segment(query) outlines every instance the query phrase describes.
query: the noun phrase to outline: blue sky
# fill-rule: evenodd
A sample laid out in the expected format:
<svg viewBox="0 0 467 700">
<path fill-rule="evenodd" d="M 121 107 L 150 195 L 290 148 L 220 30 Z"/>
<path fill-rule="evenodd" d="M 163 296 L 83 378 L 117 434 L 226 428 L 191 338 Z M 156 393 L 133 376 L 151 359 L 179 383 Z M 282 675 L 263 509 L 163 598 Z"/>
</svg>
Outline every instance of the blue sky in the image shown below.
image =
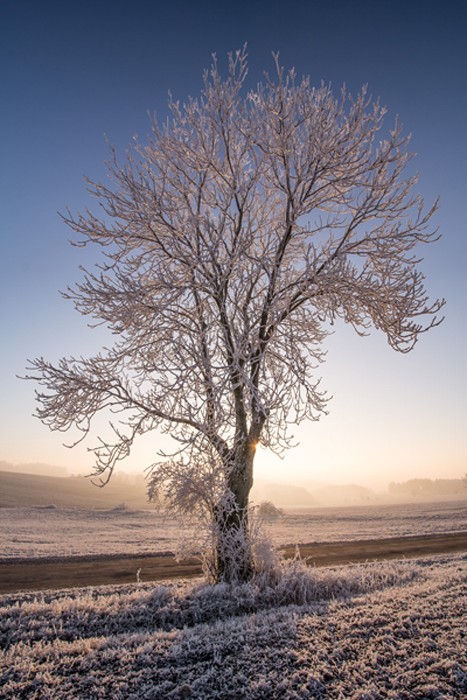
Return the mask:
<svg viewBox="0 0 467 700">
<path fill-rule="evenodd" d="M 331 82 L 337 91 L 343 82 L 354 92 L 367 82 L 370 93 L 389 107 L 388 124 L 398 114 L 407 132 L 413 132 L 414 167 L 421 173 L 418 189 L 429 204 L 440 194 L 441 206 L 436 218 L 443 240 L 424 251 L 427 286 L 433 296 L 447 297 L 445 324 L 423 337 L 411 356 L 398 356 L 377 333 L 363 341 L 341 326 L 328 343 L 328 360 L 322 368 L 323 384 L 333 396 L 329 416 L 296 430 L 301 445 L 288 453 L 282 462 L 258 453 L 258 473 L 262 478 L 372 483 L 422 476 L 456 477 L 467 471 L 466 282 L 467 237 L 465 220 L 467 136 L 467 44 L 465 40 L 467 5 L 460 1 L 432 2 L 392 0 L 252 2 L 194 2 L 175 0 L 169 3 L 113 0 L 68 2 L 0 0 L 1 103 L 1 223 L 0 300 L 2 321 L 0 419 L 0 460 L 62 464 L 74 470 L 90 468 L 90 457 L 82 447 L 72 452 L 62 446 L 63 436 L 52 434 L 34 418 L 34 385 L 18 380 L 28 357 L 95 353 L 103 341 L 102 333 L 88 331 L 84 320 L 57 293 L 79 278 L 79 263 L 92 263 L 93 251 L 74 250 L 68 243 L 70 234 L 56 212 L 82 209 L 89 203 L 82 177 L 105 178 L 106 138 L 122 153 L 134 134 L 145 135 L 149 130 L 148 112 L 164 117 L 169 89 L 180 100 L 200 92 L 202 72 L 214 51 L 223 63 L 226 54 L 248 42 L 250 79 L 254 85 L 272 65 L 271 51 L 280 51 L 281 63 L 311 77 L 314 83 Z M 127 466 L 136 469 L 150 463 L 161 442 L 156 435 L 140 444 Z"/>
</svg>

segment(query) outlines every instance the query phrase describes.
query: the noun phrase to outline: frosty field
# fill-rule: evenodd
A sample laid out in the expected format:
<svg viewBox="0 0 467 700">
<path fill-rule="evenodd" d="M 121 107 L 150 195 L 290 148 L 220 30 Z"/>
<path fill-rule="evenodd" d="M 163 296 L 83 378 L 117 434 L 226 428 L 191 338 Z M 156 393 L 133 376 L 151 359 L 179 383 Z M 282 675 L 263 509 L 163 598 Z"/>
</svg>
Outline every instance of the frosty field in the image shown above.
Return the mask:
<svg viewBox="0 0 467 700">
<path fill-rule="evenodd" d="M 131 584 L 0 595 L 0 696 L 1 700 L 167 700 L 187 697 L 196 700 L 333 700 L 423 700 L 467 697 L 467 553 L 309 569 L 299 561 L 277 564 L 251 584 L 235 587 L 207 585 L 200 580 Z M 114 553 L 138 554 L 176 549 L 179 532 L 176 524 L 153 511 L 28 508 L 0 508 L 0 552 L 4 561 L 92 556 Z M 268 525 L 275 544 L 329 542 L 465 531 L 467 527 L 466 501 L 287 511 L 285 517 Z"/>
<path fill-rule="evenodd" d="M 115 700 L 163 700 L 182 697 L 197 700 L 304 700 L 312 698 L 351 700 L 461 698 L 467 697 L 467 555 L 450 556 L 320 569 L 306 569 L 297 562 L 277 580 L 271 575 L 237 588 L 178 582 L 168 586 L 140 585 L 78 589 L 37 594 L 11 595 L 0 597 L 0 696 L 5 700 L 53 700 L 111 698 Z"/>
<path fill-rule="evenodd" d="M 104 510 L 29 507 L 25 508 L 0 508 L 0 560 L 79 556 L 97 556 L 101 554 L 136 554 L 175 551 L 181 530 L 177 524 L 152 510 L 127 510 L 123 508 Z M 452 532 L 467 530 L 467 502 L 460 500 L 447 502 L 386 505 L 339 508 L 315 508 L 287 511 L 284 518 L 267 525 L 276 545 L 316 542 L 328 542 Z"/>
</svg>

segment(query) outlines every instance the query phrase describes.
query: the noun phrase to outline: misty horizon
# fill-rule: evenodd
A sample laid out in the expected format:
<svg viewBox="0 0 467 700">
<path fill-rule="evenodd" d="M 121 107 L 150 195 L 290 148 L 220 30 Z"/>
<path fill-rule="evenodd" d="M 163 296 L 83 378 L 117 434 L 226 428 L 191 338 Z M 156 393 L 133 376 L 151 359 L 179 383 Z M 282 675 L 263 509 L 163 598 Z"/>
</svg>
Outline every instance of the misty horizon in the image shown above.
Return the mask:
<svg viewBox="0 0 467 700">
<path fill-rule="evenodd" d="M 390 482 L 381 488 L 377 489 L 353 482 L 334 483 L 311 479 L 275 481 L 257 477 L 254 482 L 251 501 L 256 504 L 267 501 L 284 508 L 315 508 L 333 506 L 357 506 L 436 500 L 467 498 L 467 489 L 462 478 L 446 479 L 414 478 L 399 482 Z M 50 479 L 58 479 L 65 485 L 67 479 L 73 479 L 73 483 L 79 482 L 80 487 L 90 500 L 90 507 L 94 507 L 101 502 L 103 507 L 128 501 L 131 506 L 140 508 L 151 507 L 146 495 L 147 484 L 143 470 L 139 473 L 132 471 L 119 470 L 104 489 L 97 489 L 86 476 L 90 473 L 68 470 L 64 467 L 38 463 L 14 464 L 0 460 L 0 483 L 2 474 L 20 475 L 24 477 L 44 477 L 49 480 L 49 489 L 45 497 L 36 483 L 32 486 L 29 501 L 34 501 L 33 494 L 39 494 L 38 498 L 42 504 L 54 502 L 54 485 L 60 485 L 59 481 L 50 483 Z M 22 484 L 26 492 L 23 496 L 23 500 L 28 501 L 28 483 L 26 479 Z M 72 505 L 74 499 L 70 495 L 65 502 Z M 80 502 L 80 507 L 85 506 L 85 500 Z M 4 505 L 0 496 L 0 507 Z"/>
</svg>

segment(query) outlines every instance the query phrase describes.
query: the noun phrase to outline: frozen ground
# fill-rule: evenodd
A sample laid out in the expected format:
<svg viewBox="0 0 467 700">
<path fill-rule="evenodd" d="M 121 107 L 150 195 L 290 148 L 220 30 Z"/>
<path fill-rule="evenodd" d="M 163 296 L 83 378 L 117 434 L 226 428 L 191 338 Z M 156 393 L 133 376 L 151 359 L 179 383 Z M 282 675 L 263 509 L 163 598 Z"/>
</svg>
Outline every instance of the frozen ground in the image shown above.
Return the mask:
<svg viewBox="0 0 467 700">
<path fill-rule="evenodd" d="M 9 559 L 36 557 L 86 556 L 104 554 L 136 554 L 175 551 L 181 530 L 177 524 L 150 510 L 136 511 L 122 509 L 104 510 L 90 510 L 29 507 L 0 509 L 0 558 Z M 386 506 L 378 505 L 359 507 L 288 510 L 284 518 L 269 525 L 274 542 L 278 545 L 287 544 L 378 538 L 397 536 L 453 532 L 467 529 L 467 501 L 448 502 L 407 504 Z"/>
<path fill-rule="evenodd" d="M 197 700 L 306 700 L 311 698 L 345 700 L 423 700 L 467 697 L 467 554 L 425 559 L 379 563 L 324 569 L 306 569 L 296 562 L 277 581 L 270 577 L 236 589 L 179 583 L 168 586 L 136 585 L 4 596 L 0 600 L 0 695 L 3 700 L 60 700 L 110 698 L 114 700 L 169 700 L 176 697 Z"/>
</svg>

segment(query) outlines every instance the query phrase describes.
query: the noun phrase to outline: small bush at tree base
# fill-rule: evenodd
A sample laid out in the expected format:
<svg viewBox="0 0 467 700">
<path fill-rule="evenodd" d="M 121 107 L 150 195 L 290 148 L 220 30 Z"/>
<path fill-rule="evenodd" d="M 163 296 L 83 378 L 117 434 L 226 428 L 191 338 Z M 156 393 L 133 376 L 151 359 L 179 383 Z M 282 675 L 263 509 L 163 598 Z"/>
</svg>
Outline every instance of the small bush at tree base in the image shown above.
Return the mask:
<svg viewBox="0 0 467 700">
<path fill-rule="evenodd" d="M 259 504 L 258 509 L 258 515 L 262 518 L 274 520 L 284 517 L 284 513 L 283 509 L 277 507 L 270 501 L 264 501 Z"/>
</svg>

